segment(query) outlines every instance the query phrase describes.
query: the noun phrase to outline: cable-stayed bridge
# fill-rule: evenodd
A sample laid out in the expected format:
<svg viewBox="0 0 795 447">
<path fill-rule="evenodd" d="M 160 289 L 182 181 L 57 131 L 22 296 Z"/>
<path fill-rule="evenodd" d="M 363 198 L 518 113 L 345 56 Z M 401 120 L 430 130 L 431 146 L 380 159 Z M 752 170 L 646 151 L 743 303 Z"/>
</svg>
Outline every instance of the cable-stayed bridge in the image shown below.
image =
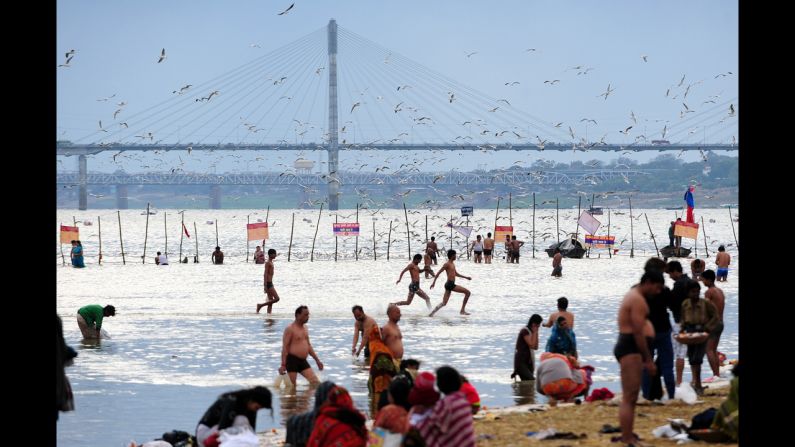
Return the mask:
<svg viewBox="0 0 795 447">
<path fill-rule="evenodd" d="M 219 196 L 221 184 L 267 184 L 276 176 L 306 180 L 300 184 L 326 184 L 329 209 L 338 210 L 341 185 L 371 181 L 402 185 L 462 176 L 475 184 L 485 181 L 473 173 L 429 173 L 405 175 L 352 175 L 341 172 L 339 161 L 340 151 L 479 151 L 487 154 L 496 151 L 655 151 L 666 150 L 689 151 L 739 150 L 735 140 L 727 138 L 736 131 L 734 98 L 698 111 L 687 109 L 676 122 L 655 130 L 654 137 L 632 131 L 633 125 L 623 131 L 623 137 L 593 136 L 579 135 L 571 125 L 554 124 L 513 107 L 508 99 L 492 98 L 337 25 L 333 18 L 328 25 L 295 41 L 199 85 L 177 86 L 167 100 L 127 116 L 124 102 L 119 102 L 113 121 L 99 122 L 98 129 L 74 141 L 56 141 L 56 155 L 79 156 L 78 174 L 59 174 L 58 183 L 79 185 L 79 209 L 87 209 L 87 185 L 110 181 L 121 187 L 130 184 L 211 184 Z M 293 173 L 227 174 L 220 176 L 233 182 L 252 181 L 264 183 L 227 183 L 213 180 L 217 175 L 159 174 L 117 176 L 88 173 L 88 156 L 109 152 L 123 156 L 127 152 L 180 152 L 190 157 L 193 152 L 238 151 L 319 151 L 328 152 L 328 173 L 318 175 Z M 522 181 L 567 181 L 563 178 L 606 178 L 619 175 L 640 175 L 633 171 L 611 173 L 527 176 Z M 594 119 L 582 119 L 588 124 L 599 125 Z M 500 181 L 513 181 L 510 173 Z M 162 181 L 208 183 L 156 183 Z"/>
</svg>

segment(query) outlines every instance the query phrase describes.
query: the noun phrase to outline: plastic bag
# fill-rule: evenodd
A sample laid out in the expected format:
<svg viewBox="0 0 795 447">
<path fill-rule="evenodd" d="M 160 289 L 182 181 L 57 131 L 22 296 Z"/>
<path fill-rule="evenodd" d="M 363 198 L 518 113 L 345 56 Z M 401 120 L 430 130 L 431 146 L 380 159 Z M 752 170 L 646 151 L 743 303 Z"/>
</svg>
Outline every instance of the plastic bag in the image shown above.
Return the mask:
<svg viewBox="0 0 795 447">
<path fill-rule="evenodd" d="M 100 332 L 101 339 L 111 339 L 111 337 L 109 333 L 104 329 L 101 329 Z"/>
<path fill-rule="evenodd" d="M 274 382 L 274 387 L 278 389 L 283 385 L 288 389 L 292 388 L 295 386 L 294 385 L 291 381 L 288 374 L 283 374 L 277 375 L 277 376 Z"/>
<path fill-rule="evenodd" d="M 679 399 L 690 405 L 694 404 L 697 401 L 698 397 L 696 393 L 690 385 L 691 384 L 683 382 L 680 386 L 675 389 L 675 399 Z"/>
</svg>

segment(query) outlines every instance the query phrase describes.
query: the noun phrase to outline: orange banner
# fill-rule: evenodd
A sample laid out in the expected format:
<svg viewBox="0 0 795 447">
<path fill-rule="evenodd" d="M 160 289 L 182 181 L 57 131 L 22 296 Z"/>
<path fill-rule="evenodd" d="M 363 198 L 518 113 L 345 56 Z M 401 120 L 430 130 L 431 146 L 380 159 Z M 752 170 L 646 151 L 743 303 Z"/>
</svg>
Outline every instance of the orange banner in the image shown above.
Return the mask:
<svg viewBox="0 0 795 447">
<path fill-rule="evenodd" d="M 513 226 L 495 226 L 494 239 L 495 243 L 505 243 L 505 235 L 513 236 Z"/>
<path fill-rule="evenodd" d="M 691 239 L 697 239 L 699 227 L 699 224 L 694 223 L 690 223 L 682 221 L 676 221 L 674 232 L 674 236 L 679 236 Z"/>
<path fill-rule="evenodd" d="M 65 244 L 70 244 L 72 240 L 79 240 L 79 228 L 75 226 L 68 226 L 60 225 L 60 243 Z"/>
<path fill-rule="evenodd" d="M 258 240 L 263 240 L 269 238 L 268 222 L 262 222 L 260 223 L 247 224 L 247 241 Z"/>
</svg>

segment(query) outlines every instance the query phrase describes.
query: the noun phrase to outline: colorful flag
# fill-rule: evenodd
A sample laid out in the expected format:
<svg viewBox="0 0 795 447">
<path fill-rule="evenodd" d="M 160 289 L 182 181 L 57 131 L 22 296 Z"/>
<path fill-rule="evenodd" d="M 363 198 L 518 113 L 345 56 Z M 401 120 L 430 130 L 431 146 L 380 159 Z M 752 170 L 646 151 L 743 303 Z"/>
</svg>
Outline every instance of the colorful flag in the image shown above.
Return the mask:
<svg viewBox="0 0 795 447">
<path fill-rule="evenodd" d="M 496 243 L 504 243 L 505 235 L 513 236 L 513 226 L 495 226 L 494 239 Z"/>
<path fill-rule="evenodd" d="M 465 226 L 461 226 L 453 225 L 452 223 L 448 222 L 445 226 L 449 228 L 451 227 L 456 231 L 468 238 L 472 231 L 472 227 Z"/>
<path fill-rule="evenodd" d="M 269 238 L 268 222 L 259 223 L 247 224 L 247 241 L 258 240 L 264 240 Z"/>
<path fill-rule="evenodd" d="M 675 226 L 674 235 L 683 237 L 696 240 L 697 238 L 699 228 L 699 224 L 686 222 L 682 221 L 676 221 Z"/>
<path fill-rule="evenodd" d="M 587 234 L 585 236 L 585 242 L 586 244 L 596 248 L 606 248 L 615 244 L 615 236 L 598 236 Z"/>
<path fill-rule="evenodd" d="M 578 220 L 578 224 L 586 230 L 589 234 L 595 234 L 601 224 L 598 220 L 591 215 L 588 211 L 583 211 L 580 216 Z"/>
<path fill-rule="evenodd" d="M 358 236 L 360 228 L 359 223 L 333 223 L 333 232 L 334 236 Z"/>
<path fill-rule="evenodd" d="M 185 225 L 184 224 L 183 222 L 182 224 L 183 230 L 185 235 L 189 238 L 191 237 Z"/>
<path fill-rule="evenodd" d="M 74 240 L 79 240 L 79 228 L 76 226 L 68 226 L 60 225 L 60 243 L 65 244 L 63 243 L 70 244 Z"/>
</svg>

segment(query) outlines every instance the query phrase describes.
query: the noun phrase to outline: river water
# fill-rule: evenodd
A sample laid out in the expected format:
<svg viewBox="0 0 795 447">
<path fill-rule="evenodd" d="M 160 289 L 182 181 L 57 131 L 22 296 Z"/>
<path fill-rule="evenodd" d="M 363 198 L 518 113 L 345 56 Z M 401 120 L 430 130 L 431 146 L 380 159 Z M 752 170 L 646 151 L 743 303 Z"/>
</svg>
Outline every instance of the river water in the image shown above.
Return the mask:
<svg viewBox="0 0 795 447">
<path fill-rule="evenodd" d="M 404 210 L 360 210 L 359 261 L 355 261 L 356 238 L 338 238 L 336 263 L 332 222 L 355 222 L 356 210 L 322 211 L 312 263 L 310 257 L 318 216 L 317 210 L 270 210 L 270 239 L 267 247 L 278 250 L 274 282 L 281 297 L 271 316 L 255 313 L 255 303 L 263 301 L 263 266 L 246 261 L 246 221 L 266 220 L 265 210 L 185 210 L 185 224 L 192 238 L 183 240 L 183 256 L 194 257 L 198 235 L 199 263 L 177 264 L 182 216 L 175 210 L 160 210 L 149 218 L 145 265 L 142 261 L 146 216 L 131 210 L 120 212 L 126 265 L 122 263 L 117 212 L 58 210 L 59 224 L 77 221 L 86 257 L 86 269 L 71 269 L 65 245 L 65 268 L 56 243 L 57 312 L 63 319 L 66 342 L 80 352 L 73 366 L 66 369 L 75 394 L 76 412 L 62 413 L 57 427 L 58 446 L 127 446 L 132 439 L 143 443 L 175 428 L 192 432 L 203 413 L 221 392 L 262 384 L 274 391 L 274 414 L 259 412 L 257 431 L 282 427 L 286 416 L 312 408 L 312 392 L 301 378 L 294 396 L 272 388 L 280 361 L 281 336 L 300 304 L 308 305 L 311 315 L 308 327 L 312 344 L 326 367 L 321 376 L 349 388 L 358 408 L 368 412 L 367 365 L 350 355 L 354 322 L 349 308 L 358 303 L 383 326 L 388 302 L 405 299 L 409 280 L 394 284 L 409 258 Z M 421 298 L 401 310 L 406 357 L 422 360 L 422 370 L 449 364 L 465 374 L 479 390 L 483 405 L 495 406 L 544 401 L 529 386 L 511 383 L 512 357 L 517 333 L 533 312 L 546 317 L 555 310 L 556 298 L 566 296 L 575 315 L 580 362 L 595 366 L 595 386 L 619 390 L 618 366 L 611 352 L 617 335 L 616 312 L 623 294 L 640 278 L 644 261 L 656 252 L 643 214 L 647 214 L 659 246 L 667 245 L 667 229 L 675 211 L 634 209 L 631 230 L 629 210 L 612 210 L 610 234 L 615 235 L 619 252 L 610 259 L 607 250 L 594 250 L 588 259 L 564 259 L 564 277 L 550 278 L 551 260 L 541 249 L 556 239 L 555 209 L 536 210 L 536 256 L 532 257 L 532 210 L 512 210 L 512 221 L 519 239 L 525 241 L 520 264 L 506 264 L 499 246 L 493 265 L 471 263 L 464 255 L 457 263 L 459 272 L 473 279 L 457 281 L 472 291 L 465 318 L 458 314 L 462 296 L 454 293 L 448 306 L 431 319 Z M 697 219 L 705 218 L 709 268 L 713 268 L 718 245 L 724 243 L 733 258 L 728 282 L 719 284 L 726 294 L 725 327 L 719 350 L 734 359 L 738 354 L 738 255 L 727 209 L 697 210 Z M 423 245 L 427 212 L 429 235 L 435 235 L 440 247 L 450 247 L 450 231 L 443 225 L 460 210 L 411 211 L 408 215 L 412 253 Z M 102 324 L 112 337 L 97 344 L 83 343 L 75 319 L 77 308 L 87 304 L 114 304 L 118 313 Z M 494 210 L 477 210 L 469 222 L 480 235 L 493 230 Z M 560 211 L 560 232 L 574 232 L 576 209 Z M 218 242 L 225 254 L 225 265 L 211 265 L 210 255 L 216 243 L 216 219 Z M 443 293 L 443 277 L 432 291 L 428 279 L 421 282 L 436 306 Z M 153 261 L 154 251 L 165 251 L 166 235 L 171 266 L 157 267 Z M 295 219 L 290 263 L 287 259 L 292 215 Z M 453 247 L 461 250 L 465 238 L 454 232 Z M 698 255 L 704 259 L 704 238 L 700 230 Z M 508 213 L 501 210 L 499 225 L 510 224 Z M 607 209 L 600 229 L 597 234 L 607 234 Z M 390 259 L 386 260 L 390 223 L 392 227 Z M 103 260 L 98 266 L 100 223 Z M 540 339 L 542 350 L 549 332 L 543 328 Z M 634 234 L 634 258 L 629 257 L 632 230 Z M 375 227 L 376 256 L 373 260 L 373 223 Z"/>
</svg>

